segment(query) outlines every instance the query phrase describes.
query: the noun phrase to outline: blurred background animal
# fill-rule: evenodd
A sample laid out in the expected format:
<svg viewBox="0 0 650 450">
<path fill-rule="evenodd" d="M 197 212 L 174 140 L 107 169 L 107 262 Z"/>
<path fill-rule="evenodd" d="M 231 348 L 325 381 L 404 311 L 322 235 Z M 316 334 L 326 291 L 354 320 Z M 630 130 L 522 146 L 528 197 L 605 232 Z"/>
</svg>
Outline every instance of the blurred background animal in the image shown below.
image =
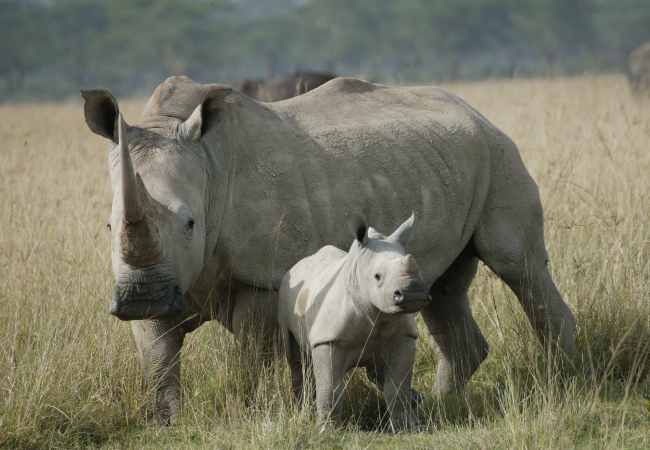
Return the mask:
<svg viewBox="0 0 650 450">
<path fill-rule="evenodd" d="M 288 99 L 305 93 L 320 86 L 336 77 L 335 75 L 329 73 L 311 72 L 304 72 L 294 71 L 288 76 L 277 79 L 272 78 L 262 79 L 248 79 L 237 85 L 237 89 L 249 97 L 261 102 L 273 102 Z"/>
</svg>

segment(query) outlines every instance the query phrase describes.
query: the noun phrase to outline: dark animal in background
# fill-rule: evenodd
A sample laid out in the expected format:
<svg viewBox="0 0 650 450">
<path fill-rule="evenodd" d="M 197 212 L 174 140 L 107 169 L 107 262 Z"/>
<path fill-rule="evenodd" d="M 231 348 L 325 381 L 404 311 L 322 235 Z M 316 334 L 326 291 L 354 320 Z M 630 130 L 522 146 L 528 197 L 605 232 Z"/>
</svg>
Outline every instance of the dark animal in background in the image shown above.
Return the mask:
<svg viewBox="0 0 650 450">
<path fill-rule="evenodd" d="M 327 73 L 307 72 L 295 72 L 286 77 L 279 79 L 255 79 L 245 80 L 237 86 L 237 89 L 249 97 L 262 102 L 273 102 L 288 99 L 305 93 L 337 77 L 335 75 Z"/>
<path fill-rule="evenodd" d="M 628 60 L 628 77 L 632 91 L 635 92 L 646 92 L 650 90 L 650 42 L 648 42 L 634 49 L 630 54 Z"/>
</svg>

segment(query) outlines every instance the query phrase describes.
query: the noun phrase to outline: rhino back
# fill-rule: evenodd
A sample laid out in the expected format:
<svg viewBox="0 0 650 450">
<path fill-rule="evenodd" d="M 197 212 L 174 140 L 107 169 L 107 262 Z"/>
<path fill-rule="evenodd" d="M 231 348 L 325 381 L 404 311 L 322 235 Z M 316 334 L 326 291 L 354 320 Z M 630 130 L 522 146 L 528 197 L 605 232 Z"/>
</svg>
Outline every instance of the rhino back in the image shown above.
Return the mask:
<svg viewBox="0 0 650 450">
<path fill-rule="evenodd" d="M 245 101 L 223 131 L 222 139 L 230 140 L 234 159 L 228 205 L 225 212 L 221 243 L 228 253 L 242 256 L 227 261 L 236 277 L 277 286 L 285 272 L 298 260 L 327 244 L 347 249 L 348 240 L 344 212 L 361 209 L 379 229 L 396 229 L 400 218 L 419 211 L 421 228 L 411 250 L 420 265 L 425 282 L 432 283 L 449 265 L 470 239 L 488 192 L 490 176 L 490 147 L 504 144 L 497 129 L 453 94 L 438 88 L 389 88 L 358 80 L 338 78 L 298 98 L 272 104 L 249 106 Z"/>
</svg>

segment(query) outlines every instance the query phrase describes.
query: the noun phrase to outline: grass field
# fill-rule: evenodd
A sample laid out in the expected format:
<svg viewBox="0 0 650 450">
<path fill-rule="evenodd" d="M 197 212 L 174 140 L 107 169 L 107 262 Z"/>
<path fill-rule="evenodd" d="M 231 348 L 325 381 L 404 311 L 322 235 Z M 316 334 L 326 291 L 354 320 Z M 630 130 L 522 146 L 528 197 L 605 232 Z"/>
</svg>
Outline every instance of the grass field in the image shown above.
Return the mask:
<svg viewBox="0 0 650 450">
<path fill-rule="evenodd" d="M 593 363 L 600 377 L 592 379 L 553 370 L 514 296 L 497 277 L 482 265 L 471 290 L 473 310 L 492 350 L 463 395 L 438 401 L 429 396 L 418 413 L 427 426 L 427 432 L 395 436 L 386 432 L 386 409 L 380 394 L 366 382 L 361 371 L 351 376 L 345 409 L 346 430 L 318 434 L 314 412 L 297 409 L 290 393 L 288 367 L 279 355 L 272 367 L 263 366 L 256 356 L 240 349 L 229 334 L 216 323 L 207 323 L 185 340 L 182 370 L 185 398 L 183 418 L 176 427 L 158 428 L 148 421 L 153 397 L 144 382 L 129 325 L 107 314 L 113 283 L 106 220 L 110 213 L 111 196 L 107 166 L 107 143 L 89 131 L 83 121 L 82 103 L 0 106 L 0 447 L 5 448 L 370 448 L 650 448 L 650 413 L 643 408 L 643 396 L 650 393 L 650 100 L 632 98 L 624 76 L 494 81 L 448 86 L 514 139 L 539 187 L 545 211 L 546 239 L 554 281 L 577 318 L 576 345 Z M 427 393 L 434 381 L 436 360 L 426 339 L 419 339 L 413 386 Z M 144 101 L 120 101 L 127 123 L 137 123 Z"/>
</svg>

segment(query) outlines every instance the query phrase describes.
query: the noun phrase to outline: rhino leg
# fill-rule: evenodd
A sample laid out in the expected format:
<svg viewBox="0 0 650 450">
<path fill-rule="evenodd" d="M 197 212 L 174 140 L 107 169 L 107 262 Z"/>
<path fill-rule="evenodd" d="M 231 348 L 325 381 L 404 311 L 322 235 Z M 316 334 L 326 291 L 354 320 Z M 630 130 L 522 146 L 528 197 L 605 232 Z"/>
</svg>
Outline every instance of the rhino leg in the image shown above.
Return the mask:
<svg viewBox="0 0 650 450">
<path fill-rule="evenodd" d="M 243 343 L 251 342 L 261 346 L 265 352 L 272 351 L 273 345 L 277 342 L 278 324 L 277 318 L 278 298 L 277 291 L 246 286 L 239 289 L 237 293 L 231 319 L 232 329 L 236 339 Z"/>
<path fill-rule="evenodd" d="M 390 415 L 390 420 L 394 431 L 409 431 L 418 426 L 419 422 L 411 406 L 411 385 L 415 352 L 415 339 L 407 338 L 393 343 L 384 350 L 383 357 L 385 362 L 384 377 L 385 375 L 384 394 Z"/>
<path fill-rule="evenodd" d="M 343 406 L 344 376 L 346 371 L 345 362 L 345 355 L 344 351 L 330 344 L 321 344 L 312 349 L 312 356 L 313 368 L 316 381 L 316 399 L 318 415 L 318 422 L 321 426 L 321 431 L 341 425 L 341 415 Z"/>
<path fill-rule="evenodd" d="M 514 198 L 509 198 L 510 204 L 502 202 L 501 207 L 487 208 L 474 235 L 474 242 L 479 256 L 491 270 L 497 274 L 514 292 L 541 342 L 554 353 L 559 349 L 568 357 L 570 364 L 579 364 L 579 355 L 574 342 L 575 319 L 571 311 L 560 295 L 552 279 L 547 266 L 548 258 L 544 243 L 542 207 L 538 196 L 534 197 L 519 195 Z M 525 188 L 517 191 L 523 193 Z"/>
<path fill-rule="evenodd" d="M 379 367 L 375 364 L 371 364 L 366 367 L 366 372 L 368 379 L 372 382 L 383 392 L 385 383 L 384 369 L 383 367 Z M 414 410 L 418 405 L 422 403 L 424 399 L 424 395 L 420 392 L 412 388 L 411 389 L 411 406 Z"/>
<path fill-rule="evenodd" d="M 295 398 L 301 403 L 315 395 L 315 390 L 313 372 L 313 368 L 310 360 L 303 353 L 295 337 L 286 326 L 281 331 L 285 355 L 290 368 L 292 381 L 292 388 Z"/>
<path fill-rule="evenodd" d="M 155 391 L 155 418 L 165 425 L 170 424 L 180 418 L 181 412 L 180 354 L 183 343 L 185 332 L 179 325 L 180 321 L 174 320 L 144 320 L 131 322 L 133 332 L 145 375 L 149 384 Z"/>
<path fill-rule="evenodd" d="M 438 363 L 438 367 L 432 393 L 440 395 L 463 389 L 469 379 L 487 357 L 489 347 L 472 314 L 467 292 L 477 271 L 478 263 L 472 243 L 470 242 L 448 269 L 431 287 L 430 292 L 433 301 L 421 311 Z"/>
</svg>

